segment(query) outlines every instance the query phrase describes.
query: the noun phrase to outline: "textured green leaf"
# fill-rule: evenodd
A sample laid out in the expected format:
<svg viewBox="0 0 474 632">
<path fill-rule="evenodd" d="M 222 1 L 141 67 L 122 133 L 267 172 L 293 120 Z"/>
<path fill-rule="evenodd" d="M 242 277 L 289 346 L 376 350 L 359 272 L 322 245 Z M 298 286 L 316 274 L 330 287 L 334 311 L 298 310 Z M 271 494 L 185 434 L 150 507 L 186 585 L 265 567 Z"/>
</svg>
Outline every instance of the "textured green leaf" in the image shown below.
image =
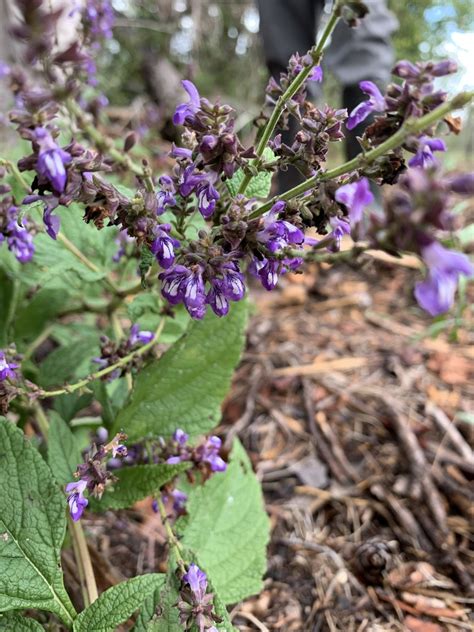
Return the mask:
<svg viewBox="0 0 474 632">
<path fill-rule="evenodd" d="M 273 173 L 264 171 L 262 171 L 252 178 L 247 187 L 245 193 L 246 197 L 250 198 L 254 197 L 261 198 L 265 198 L 269 196 L 270 192 Z M 230 180 L 226 182 L 229 192 L 233 198 L 237 193 L 244 176 L 243 170 L 239 169 Z M 275 154 L 268 146 L 264 151 L 263 157 L 267 161 L 271 161 L 275 159 Z"/>
<path fill-rule="evenodd" d="M 183 536 L 181 542 L 195 553 L 198 565 L 207 573 L 217 593 L 224 603 L 231 604 L 260 591 L 262 587 L 262 576 L 266 568 L 266 547 L 269 537 L 269 521 L 264 509 L 260 486 L 252 470 L 248 457 L 240 444 L 236 442 L 233 449 L 230 463 L 225 473 L 216 474 L 202 486 L 195 487 L 191 492 L 187 504 L 188 517 L 179 521 L 177 526 Z"/>
<path fill-rule="evenodd" d="M 59 347 L 50 353 L 41 364 L 41 370 L 37 380 L 43 387 L 48 387 L 84 377 L 92 372 L 94 365 L 91 359 L 99 354 L 99 347 L 98 334 L 87 331 L 81 339 L 70 344 Z"/>
<path fill-rule="evenodd" d="M 136 577 L 112 587 L 99 596 L 99 598 L 76 618 L 73 628 L 74 632 L 115 632 L 118 625 L 128 620 L 133 613 L 141 606 L 148 596 L 164 583 L 165 576 L 161 574 L 149 574 Z"/>
<path fill-rule="evenodd" d="M 114 473 L 118 480 L 113 484 L 113 488 L 107 489 L 100 501 L 94 505 L 100 510 L 129 508 L 136 502 L 151 495 L 155 494 L 160 487 L 191 466 L 185 461 L 184 463 L 151 465 L 140 465 L 123 468 Z"/>
<path fill-rule="evenodd" d="M 31 618 L 24 617 L 17 613 L 13 612 L 10 612 L 0 616 L 0 632 L 44 632 L 44 628 L 38 622 Z"/>
<path fill-rule="evenodd" d="M 176 605 L 179 598 L 179 583 L 173 572 L 170 570 L 166 576 L 166 580 L 164 586 L 152 596 L 147 603 L 147 612 L 152 611 L 152 616 L 146 621 L 144 621 L 144 612 L 140 613 L 139 618 L 133 632 L 141 632 L 142 630 L 148 632 L 183 632 L 183 627 L 179 622 L 179 611 Z M 153 603 L 150 602 L 153 598 Z"/>
<path fill-rule="evenodd" d="M 38 608 L 56 613 L 64 622 L 71 624 L 75 611 L 64 588 L 60 559 L 60 551 L 65 533 L 66 523 L 65 498 L 54 481 L 48 466 L 19 429 L 3 418 L 0 423 L 0 611 L 30 608 Z"/>
<path fill-rule="evenodd" d="M 244 340 L 244 334 L 247 317 L 247 306 L 245 302 L 233 304 L 227 317 L 220 319 L 210 312 L 202 321 L 193 322 L 184 336 L 177 341 L 163 356 L 146 367 L 137 377 L 134 389 L 128 403 L 117 417 L 115 428 L 116 432 L 123 428 L 132 439 L 141 438 L 149 433 L 170 436 L 178 426 L 193 435 L 204 433 L 217 425 L 220 417 L 220 405 L 229 387 L 233 370 L 239 359 Z"/>
<path fill-rule="evenodd" d="M 74 480 L 74 474 L 78 465 L 83 459 L 75 438 L 68 425 L 54 410 L 49 413 L 50 426 L 48 436 L 48 462 L 56 480 L 60 485 L 64 485 Z"/>
</svg>

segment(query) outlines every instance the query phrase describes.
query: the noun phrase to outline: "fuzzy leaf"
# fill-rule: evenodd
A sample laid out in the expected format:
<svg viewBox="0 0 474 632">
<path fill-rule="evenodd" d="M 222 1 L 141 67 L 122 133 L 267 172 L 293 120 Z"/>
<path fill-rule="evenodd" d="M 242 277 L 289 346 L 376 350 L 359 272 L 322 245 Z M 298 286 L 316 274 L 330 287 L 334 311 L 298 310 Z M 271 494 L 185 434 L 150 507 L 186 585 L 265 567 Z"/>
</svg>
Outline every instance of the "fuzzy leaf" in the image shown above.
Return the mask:
<svg viewBox="0 0 474 632">
<path fill-rule="evenodd" d="M 114 632 L 120 624 L 128 620 L 131 616 L 156 589 L 164 583 L 165 576 L 161 574 L 148 574 L 133 578 L 110 588 L 100 595 L 98 599 L 79 615 L 74 622 L 73 632 Z"/>
<path fill-rule="evenodd" d="M 246 197 L 250 198 L 254 197 L 261 198 L 269 197 L 273 174 L 272 172 L 261 171 L 250 180 L 245 192 Z M 243 170 L 239 169 L 230 180 L 226 182 L 229 191 L 232 197 L 236 196 L 241 183 L 244 177 Z M 275 159 L 275 155 L 271 149 L 267 147 L 264 151 L 263 156 L 266 161 L 271 161 Z"/>
<path fill-rule="evenodd" d="M 31 618 L 24 617 L 15 612 L 10 612 L 0 616 L 0 632 L 44 632 L 44 628 L 38 622 Z"/>
<path fill-rule="evenodd" d="M 50 425 L 48 436 L 48 462 L 56 480 L 60 485 L 64 485 L 74 480 L 74 472 L 76 471 L 78 464 L 82 462 L 81 452 L 75 438 L 68 425 L 54 410 L 49 413 Z"/>
<path fill-rule="evenodd" d="M 123 428 L 132 440 L 143 437 L 149 433 L 170 436 L 178 426 L 192 435 L 205 433 L 217 425 L 220 417 L 220 405 L 229 387 L 233 370 L 239 359 L 244 340 L 244 334 L 247 318 L 247 306 L 245 302 L 233 304 L 227 317 L 220 319 L 210 312 L 203 321 L 194 321 L 186 332 L 163 356 L 146 367 L 137 377 L 135 386 L 128 403 L 118 415 L 114 429 L 115 433 Z"/>
<path fill-rule="evenodd" d="M 0 612 L 28 608 L 36 608 L 56 613 L 64 622 L 70 625 L 76 613 L 65 590 L 60 562 L 60 551 L 65 533 L 66 523 L 65 498 L 54 481 L 50 470 L 38 452 L 24 436 L 22 431 L 6 420 L 0 419 Z"/>
<path fill-rule="evenodd" d="M 118 509 L 129 508 L 136 502 L 151 495 L 156 493 L 160 487 L 190 467 L 190 463 L 185 462 L 176 464 L 140 465 L 122 468 L 115 473 L 118 480 L 114 483 L 112 487 L 106 491 L 100 501 L 93 504 L 98 509 L 104 511 L 108 509 Z"/>
<path fill-rule="evenodd" d="M 182 535 L 182 543 L 195 553 L 198 565 L 207 573 L 220 599 L 227 604 L 234 603 L 262 589 L 262 576 L 266 569 L 266 547 L 269 537 L 269 521 L 264 509 L 260 486 L 252 470 L 249 459 L 240 443 L 236 442 L 232 451 L 231 460 L 226 472 L 215 475 L 202 486 L 196 487 L 191 491 L 186 507 L 189 515 L 176 524 Z"/>
</svg>

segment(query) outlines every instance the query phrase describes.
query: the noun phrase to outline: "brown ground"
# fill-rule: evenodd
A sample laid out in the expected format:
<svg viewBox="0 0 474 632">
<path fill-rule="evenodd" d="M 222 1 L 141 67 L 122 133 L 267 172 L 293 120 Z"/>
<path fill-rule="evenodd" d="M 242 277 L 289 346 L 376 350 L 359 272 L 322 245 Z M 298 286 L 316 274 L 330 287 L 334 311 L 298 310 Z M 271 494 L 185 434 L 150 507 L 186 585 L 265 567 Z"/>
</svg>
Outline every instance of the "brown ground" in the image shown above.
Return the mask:
<svg viewBox="0 0 474 632">
<path fill-rule="evenodd" d="M 230 441 L 236 433 L 248 449 L 262 483 L 272 529 L 268 569 L 262 594 L 234 607 L 233 622 L 243 632 L 258 630 L 284 632 L 408 630 L 414 632 L 473 629 L 468 617 L 474 603 L 473 498 L 474 458 L 471 450 L 474 426 L 462 412 L 473 411 L 474 335 L 469 333 L 468 310 L 456 335 L 453 326 L 433 339 L 425 334 L 432 321 L 423 316 L 412 300 L 413 262 L 385 263 L 368 256 L 357 267 L 321 265 L 300 276 L 284 279 L 280 292 L 255 291 L 257 310 L 250 324 L 248 346 L 224 409 L 224 421 L 219 431 Z M 162 570 L 164 543 L 159 523 L 146 504 L 135 511 L 86 519 L 101 590 L 125 577 L 150 570 Z"/>
</svg>

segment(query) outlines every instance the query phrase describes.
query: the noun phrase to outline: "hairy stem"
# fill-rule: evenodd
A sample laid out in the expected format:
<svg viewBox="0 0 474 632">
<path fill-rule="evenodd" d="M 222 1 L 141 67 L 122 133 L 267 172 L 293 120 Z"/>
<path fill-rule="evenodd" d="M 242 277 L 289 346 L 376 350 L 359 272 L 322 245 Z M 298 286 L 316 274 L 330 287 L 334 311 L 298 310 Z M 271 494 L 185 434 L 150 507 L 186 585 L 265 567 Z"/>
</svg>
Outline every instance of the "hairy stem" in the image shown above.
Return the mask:
<svg viewBox="0 0 474 632">
<path fill-rule="evenodd" d="M 165 319 L 163 318 L 160 322 L 153 339 L 141 347 L 122 358 L 114 364 L 95 372 L 73 384 L 67 385 L 61 388 L 49 391 L 40 390 L 35 393 L 39 398 L 55 397 L 67 393 L 71 393 L 84 387 L 91 382 L 110 374 L 117 369 L 126 365 L 135 357 L 142 355 L 148 351 L 152 346 L 156 344 L 165 324 Z"/>
<path fill-rule="evenodd" d="M 257 218 L 267 211 L 279 200 L 290 200 L 312 189 L 317 183 L 332 179 L 365 166 L 373 162 L 379 157 L 400 146 L 410 134 L 418 133 L 430 127 L 452 111 L 466 105 L 474 96 L 473 92 L 464 92 L 457 95 L 443 104 L 422 117 L 407 119 L 396 133 L 375 148 L 359 155 L 335 168 L 315 175 L 282 194 L 274 197 L 251 213 L 249 217 L 253 219 Z"/>
<path fill-rule="evenodd" d="M 143 179 L 145 185 L 148 191 L 153 192 L 154 188 L 150 170 L 146 166 L 138 164 L 131 159 L 129 155 L 116 149 L 113 145 L 111 140 L 101 133 L 89 119 L 87 115 L 73 98 L 66 101 L 66 107 L 69 112 L 74 118 L 85 135 L 99 150 L 106 151 L 115 162 L 133 173 Z"/>
<path fill-rule="evenodd" d="M 166 509 L 159 493 L 156 498 L 162 522 L 165 529 L 169 546 L 174 552 L 178 566 L 183 574 L 187 571 L 185 562 L 181 553 L 182 547 L 170 524 Z"/>
<path fill-rule="evenodd" d="M 16 165 L 12 162 L 5 159 L 0 158 L 0 165 L 6 168 L 9 173 L 15 177 L 15 178 L 24 189 L 27 193 L 31 193 L 31 189 L 30 187 Z"/>
<path fill-rule="evenodd" d="M 261 157 L 289 100 L 297 93 L 307 79 L 314 67 L 320 63 L 325 45 L 336 25 L 339 19 L 338 10 L 339 3 L 335 1 L 332 12 L 319 41 L 315 47 L 310 52 L 313 61 L 311 65 L 304 67 L 296 76 L 283 94 L 279 98 L 258 142 L 255 152 L 257 157 L 253 162 L 253 166 L 258 166 Z M 238 191 L 239 194 L 243 194 L 252 178 L 251 174 L 245 174 Z"/>
<path fill-rule="evenodd" d="M 85 607 L 89 606 L 93 602 L 98 598 L 98 592 L 90 556 L 82 526 L 79 522 L 74 522 L 70 516 L 68 516 L 68 527 L 72 539 L 75 558 L 77 563 Z M 45 413 L 41 405 L 35 401 L 34 408 L 40 429 L 45 441 L 47 441 L 49 429 L 49 422 Z"/>
<path fill-rule="evenodd" d="M 78 567 L 84 602 L 84 606 L 87 607 L 95 601 L 99 596 L 91 559 L 83 528 L 79 521 L 76 522 L 68 515 L 68 527 L 72 540 L 74 553 Z"/>
</svg>

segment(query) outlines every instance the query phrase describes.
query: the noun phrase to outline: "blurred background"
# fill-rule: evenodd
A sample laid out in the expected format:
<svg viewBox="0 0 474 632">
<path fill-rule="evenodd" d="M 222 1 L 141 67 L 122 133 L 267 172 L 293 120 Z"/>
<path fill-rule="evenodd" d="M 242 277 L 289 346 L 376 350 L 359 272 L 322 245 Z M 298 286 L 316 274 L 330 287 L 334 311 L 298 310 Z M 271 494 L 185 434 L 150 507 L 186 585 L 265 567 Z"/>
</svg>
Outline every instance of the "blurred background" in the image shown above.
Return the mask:
<svg viewBox="0 0 474 632">
<path fill-rule="evenodd" d="M 101 71 L 101 86 L 110 103 L 126 108 L 115 112 L 118 117 L 132 115 L 148 98 L 155 106 L 148 109 L 142 128 L 156 125 L 166 138 L 174 133 L 168 119 L 176 103 L 176 87 L 182 77 L 191 78 L 198 86 L 202 94 L 212 99 L 218 96 L 233 105 L 238 113 L 236 128 L 244 134 L 252 132 L 252 122 L 262 108 L 264 87 L 268 79 L 268 72 L 263 59 L 257 6 L 253 0 L 114 0 L 113 4 L 118 14 L 113 37 L 107 44 L 106 52 L 97 60 Z M 393 37 L 396 59 L 425 60 L 448 57 L 456 60 L 460 68 L 459 73 L 446 79 L 447 89 L 474 89 L 474 14 L 472 0 L 456 0 L 446 3 L 441 0 L 389 0 L 389 6 L 398 19 L 399 27 Z M 454 164 L 470 155 L 472 133 L 461 138 L 454 138 L 448 158 Z M 324 100 L 334 106 L 340 104 L 341 94 L 335 79 L 328 73 L 324 83 Z M 473 130 L 472 111 L 467 117 L 465 129 Z"/>
</svg>

